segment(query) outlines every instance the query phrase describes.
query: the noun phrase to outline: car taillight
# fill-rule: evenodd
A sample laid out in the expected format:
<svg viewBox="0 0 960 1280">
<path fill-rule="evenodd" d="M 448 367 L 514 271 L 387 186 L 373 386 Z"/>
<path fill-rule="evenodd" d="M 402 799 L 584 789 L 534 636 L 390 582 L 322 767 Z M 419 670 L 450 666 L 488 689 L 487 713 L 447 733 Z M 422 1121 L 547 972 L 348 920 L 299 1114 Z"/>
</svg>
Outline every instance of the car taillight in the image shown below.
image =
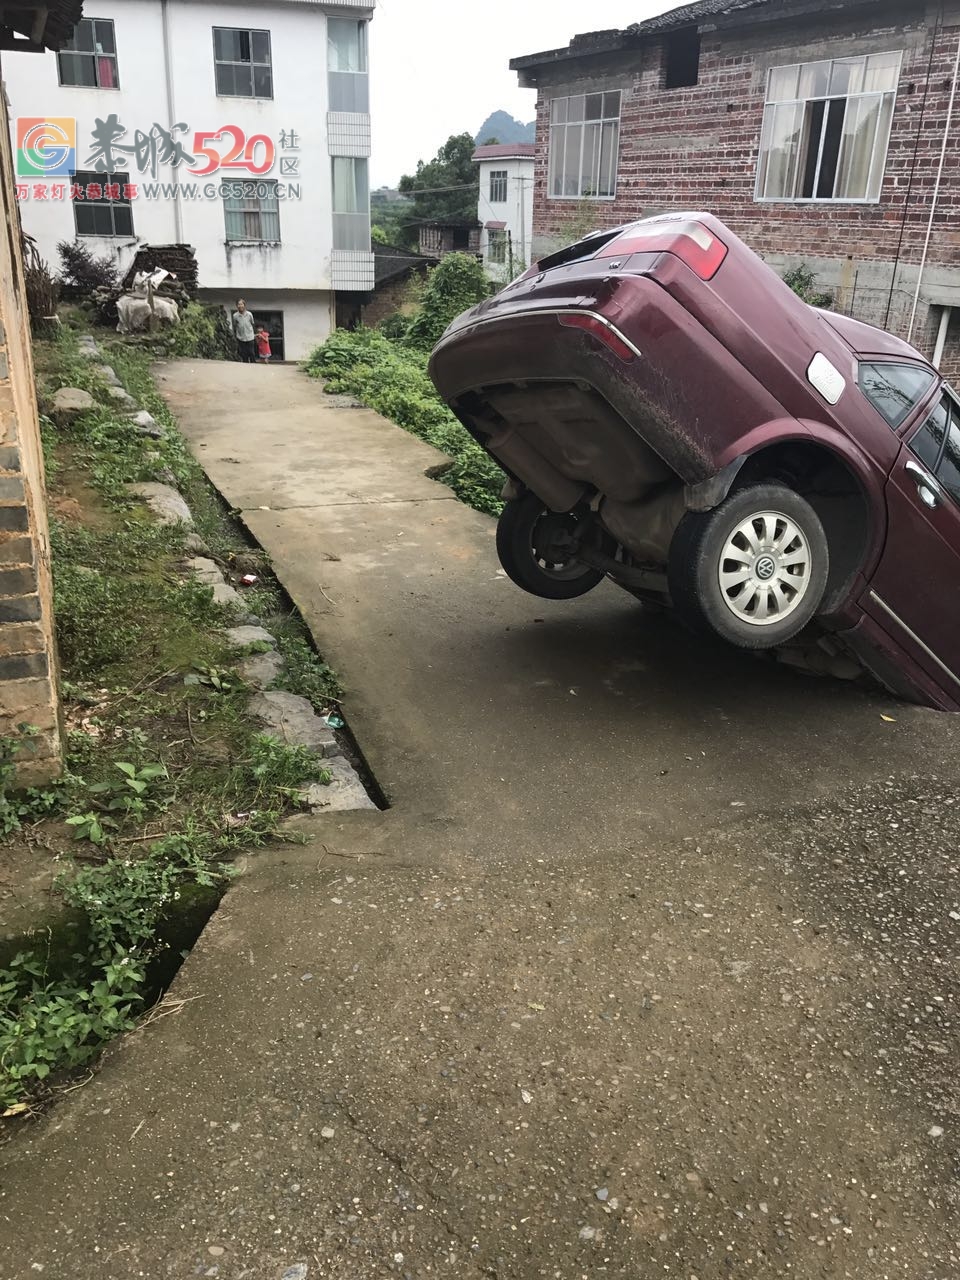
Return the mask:
<svg viewBox="0 0 960 1280">
<path fill-rule="evenodd" d="M 634 359 L 635 351 L 614 328 L 595 315 L 582 313 L 568 313 L 559 315 L 560 325 L 581 329 L 595 337 L 621 359 L 626 362 Z"/>
<path fill-rule="evenodd" d="M 727 246 L 701 223 L 694 221 L 682 221 L 656 220 L 646 224 L 639 223 L 627 229 L 621 236 L 605 245 L 597 257 L 623 257 L 636 252 L 665 251 L 678 257 L 703 280 L 708 281 L 714 277 L 727 255 Z"/>
</svg>

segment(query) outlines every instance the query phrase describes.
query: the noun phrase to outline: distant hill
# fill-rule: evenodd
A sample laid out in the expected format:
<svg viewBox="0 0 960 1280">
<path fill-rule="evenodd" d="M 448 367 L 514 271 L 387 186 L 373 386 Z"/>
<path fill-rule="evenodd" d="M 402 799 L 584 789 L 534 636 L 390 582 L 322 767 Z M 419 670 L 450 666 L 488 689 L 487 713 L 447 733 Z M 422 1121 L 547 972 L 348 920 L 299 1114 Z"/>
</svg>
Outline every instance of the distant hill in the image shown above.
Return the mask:
<svg viewBox="0 0 960 1280">
<path fill-rule="evenodd" d="M 475 136 L 475 141 L 479 146 L 492 138 L 503 144 L 522 143 L 535 143 L 536 121 L 524 124 L 502 110 L 497 110 L 489 116 Z"/>
</svg>

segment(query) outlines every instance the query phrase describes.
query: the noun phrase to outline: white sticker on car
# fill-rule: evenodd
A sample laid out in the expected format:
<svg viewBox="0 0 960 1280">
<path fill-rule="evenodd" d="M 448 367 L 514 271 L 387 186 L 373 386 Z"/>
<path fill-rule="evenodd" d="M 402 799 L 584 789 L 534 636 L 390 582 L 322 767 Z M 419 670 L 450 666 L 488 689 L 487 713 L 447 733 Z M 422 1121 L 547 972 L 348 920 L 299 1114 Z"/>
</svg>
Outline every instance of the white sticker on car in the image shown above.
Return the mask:
<svg viewBox="0 0 960 1280">
<path fill-rule="evenodd" d="M 823 397 L 829 404 L 834 405 L 839 401 L 845 389 L 846 382 L 843 376 L 827 357 L 821 353 L 817 353 L 813 358 L 807 370 L 807 378 L 810 383 Z"/>
</svg>

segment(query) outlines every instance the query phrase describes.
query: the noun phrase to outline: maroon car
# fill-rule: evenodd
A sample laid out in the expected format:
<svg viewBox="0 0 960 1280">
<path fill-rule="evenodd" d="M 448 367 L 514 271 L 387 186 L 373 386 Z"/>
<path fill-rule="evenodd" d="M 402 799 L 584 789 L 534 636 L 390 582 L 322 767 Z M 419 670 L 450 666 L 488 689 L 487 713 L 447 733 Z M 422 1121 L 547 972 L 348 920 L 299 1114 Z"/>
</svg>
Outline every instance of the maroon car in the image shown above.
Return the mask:
<svg viewBox="0 0 960 1280">
<path fill-rule="evenodd" d="M 556 599 L 578 597 L 607 577 L 642 598 L 671 603 L 685 618 L 746 649 L 813 648 L 824 660 L 850 654 L 897 694 L 960 711 L 960 403 L 933 367 L 908 344 L 868 325 L 808 306 L 728 228 L 709 214 L 687 213 L 652 218 L 593 235 L 542 260 L 519 280 L 453 322 L 431 356 L 431 377 L 458 417 L 509 476 L 497 539 L 501 564 L 515 583 L 535 595 Z"/>
</svg>

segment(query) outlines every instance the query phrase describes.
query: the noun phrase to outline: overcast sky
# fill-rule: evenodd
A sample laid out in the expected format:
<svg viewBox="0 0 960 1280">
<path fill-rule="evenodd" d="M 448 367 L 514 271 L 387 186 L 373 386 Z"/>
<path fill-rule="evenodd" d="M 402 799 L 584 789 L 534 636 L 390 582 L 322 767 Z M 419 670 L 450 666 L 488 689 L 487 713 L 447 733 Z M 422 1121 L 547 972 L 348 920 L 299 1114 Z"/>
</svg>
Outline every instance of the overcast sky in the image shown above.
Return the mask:
<svg viewBox="0 0 960 1280">
<path fill-rule="evenodd" d="M 371 32 L 371 76 L 373 143 L 371 174 L 372 186 L 395 185 L 401 175 L 414 170 L 418 159 L 430 160 L 451 133 L 476 133 L 490 112 L 501 108 L 525 122 L 535 117 L 535 90 L 520 90 L 508 64 L 513 57 L 567 45 L 575 33 L 608 28 L 621 28 L 679 5 L 683 0 L 512 0 L 487 0 L 469 5 L 462 0 L 378 0 Z"/>
</svg>

